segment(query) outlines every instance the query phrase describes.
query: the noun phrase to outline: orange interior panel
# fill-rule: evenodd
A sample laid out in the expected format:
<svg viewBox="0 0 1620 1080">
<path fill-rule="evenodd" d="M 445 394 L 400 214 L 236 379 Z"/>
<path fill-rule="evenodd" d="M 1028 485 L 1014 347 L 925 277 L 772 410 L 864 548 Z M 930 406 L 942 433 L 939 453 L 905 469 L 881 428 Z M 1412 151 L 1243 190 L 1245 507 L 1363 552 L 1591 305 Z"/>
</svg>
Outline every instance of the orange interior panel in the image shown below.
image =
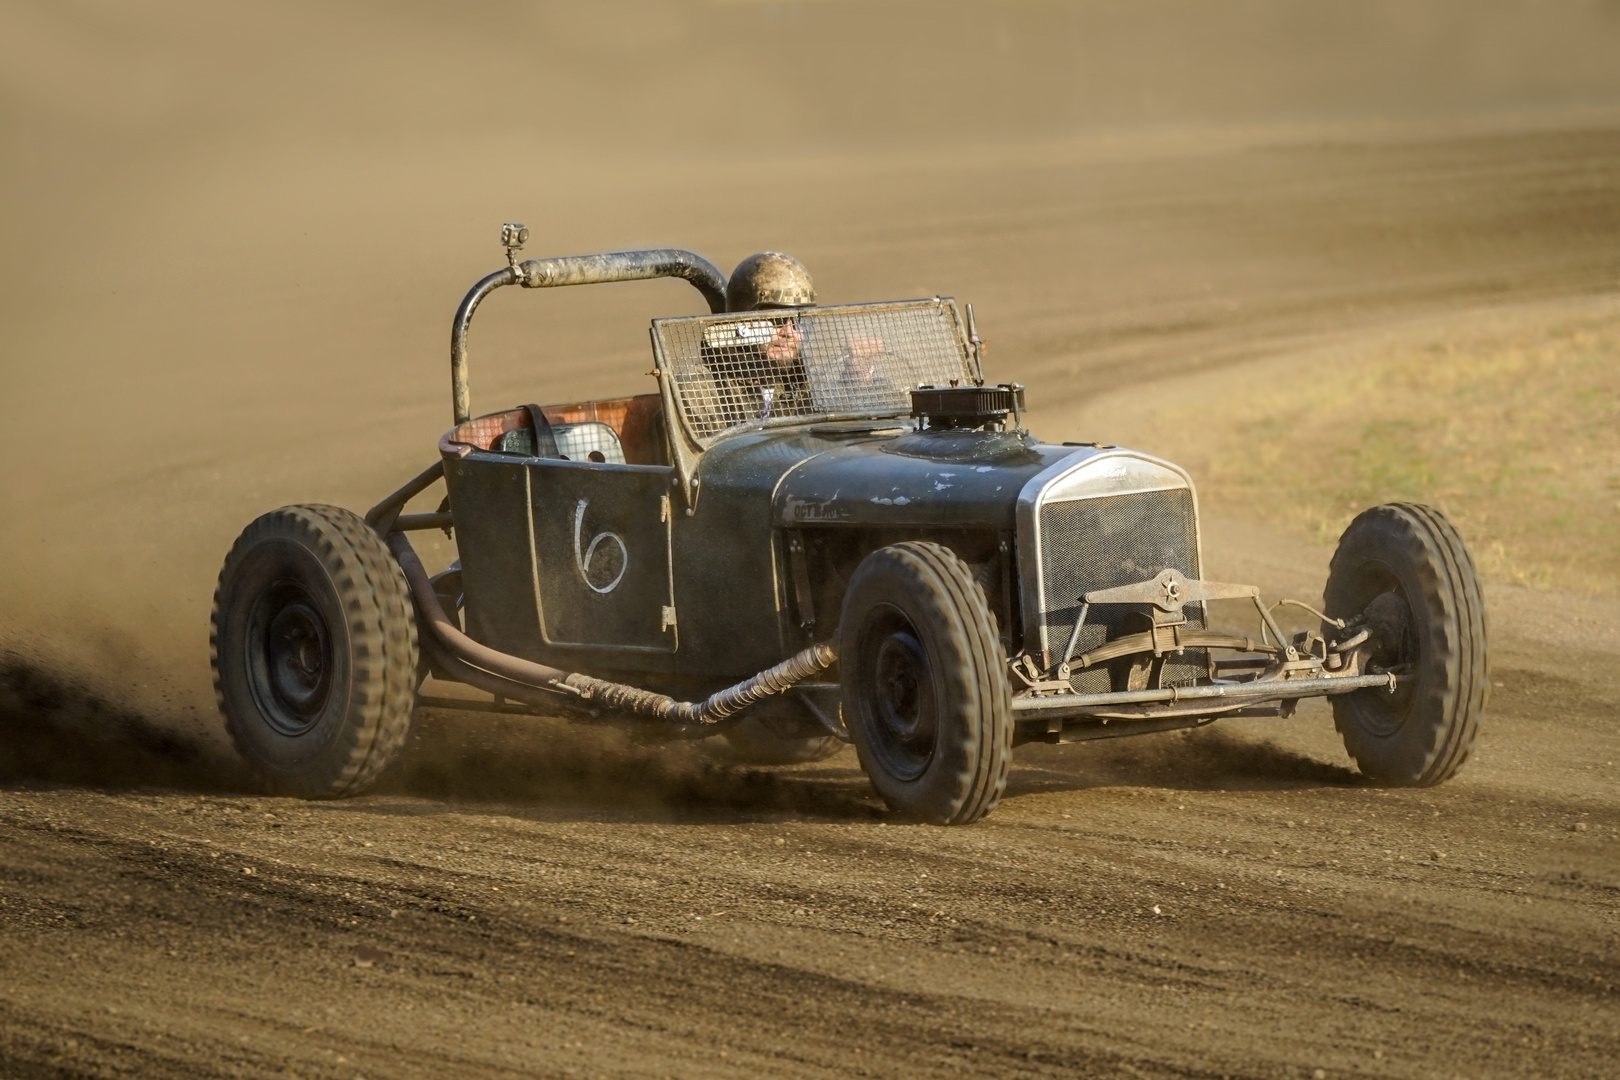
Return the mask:
<svg viewBox="0 0 1620 1080">
<path fill-rule="evenodd" d="M 546 419 L 555 424 L 595 421 L 606 423 L 619 437 L 628 464 L 666 465 L 660 419 L 662 400 L 658 393 L 616 399 L 542 406 Z M 526 409 L 516 408 L 475 418 L 457 426 L 444 436 L 442 449 L 449 453 L 449 447 L 460 444 L 490 450 L 497 439 L 507 432 L 529 426 Z"/>
</svg>

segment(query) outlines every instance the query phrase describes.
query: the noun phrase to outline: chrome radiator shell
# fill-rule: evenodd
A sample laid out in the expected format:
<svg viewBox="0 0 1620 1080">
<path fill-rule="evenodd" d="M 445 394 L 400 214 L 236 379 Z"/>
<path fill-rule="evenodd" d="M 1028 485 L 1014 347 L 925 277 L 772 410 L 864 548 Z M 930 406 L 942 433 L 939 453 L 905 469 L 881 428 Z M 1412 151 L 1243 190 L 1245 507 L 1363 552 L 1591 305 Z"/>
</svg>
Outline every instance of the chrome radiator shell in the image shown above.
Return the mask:
<svg viewBox="0 0 1620 1080">
<path fill-rule="evenodd" d="M 1060 661 L 1079 611 L 1079 593 L 1148 579 L 1170 565 L 1191 578 L 1201 578 L 1202 558 L 1196 491 L 1190 476 L 1178 466 L 1142 453 L 1114 448 L 1085 448 L 1031 478 L 1020 491 L 1016 513 L 1025 648 L 1050 666 Z M 1082 633 L 1080 650 L 1117 635 L 1127 611 L 1093 610 Z M 1107 692 L 1105 670 L 1076 675 L 1076 689 L 1085 692 Z M 1188 619 L 1201 626 L 1204 612 L 1189 608 Z M 1186 662 L 1201 666 L 1202 658 L 1188 655 Z"/>
</svg>

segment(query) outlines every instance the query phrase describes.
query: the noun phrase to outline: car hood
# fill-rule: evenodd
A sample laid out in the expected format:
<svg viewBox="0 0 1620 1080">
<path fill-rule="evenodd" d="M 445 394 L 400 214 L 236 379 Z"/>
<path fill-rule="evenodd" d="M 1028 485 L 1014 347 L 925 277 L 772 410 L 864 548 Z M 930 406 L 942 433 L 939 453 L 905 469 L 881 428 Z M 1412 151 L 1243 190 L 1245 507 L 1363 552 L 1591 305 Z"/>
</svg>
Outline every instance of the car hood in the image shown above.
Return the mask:
<svg viewBox="0 0 1620 1080">
<path fill-rule="evenodd" d="M 1014 433 L 947 431 L 926 431 L 885 438 L 869 438 L 836 445 L 801 461 L 782 476 L 775 493 L 773 507 L 776 524 L 792 527 L 814 524 L 977 526 L 1013 530 L 1019 493 L 1031 478 L 1069 456 L 1092 454 L 1094 449 L 1051 445 Z"/>
</svg>

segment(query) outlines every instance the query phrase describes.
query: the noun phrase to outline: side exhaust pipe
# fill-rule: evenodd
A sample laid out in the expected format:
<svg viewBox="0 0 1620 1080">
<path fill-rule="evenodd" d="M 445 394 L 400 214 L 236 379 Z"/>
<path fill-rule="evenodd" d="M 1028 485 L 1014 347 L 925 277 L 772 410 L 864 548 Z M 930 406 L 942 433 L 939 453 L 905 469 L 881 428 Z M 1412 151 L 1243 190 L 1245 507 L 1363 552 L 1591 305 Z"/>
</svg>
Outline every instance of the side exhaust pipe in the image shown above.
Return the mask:
<svg viewBox="0 0 1620 1080">
<path fill-rule="evenodd" d="M 723 729 L 722 721 L 764 698 L 781 692 L 834 664 L 838 655 L 831 643 L 819 643 L 754 676 L 698 702 L 680 702 L 668 696 L 543 665 L 494 650 L 471 639 L 446 614 L 416 553 L 404 533 L 392 532 L 385 539 L 403 571 L 421 622 L 425 622 L 428 632 L 422 639 L 431 659 L 449 674 L 484 691 L 536 705 L 556 705 L 556 694 L 664 721 L 686 737 L 704 737 Z"/>
</svg>

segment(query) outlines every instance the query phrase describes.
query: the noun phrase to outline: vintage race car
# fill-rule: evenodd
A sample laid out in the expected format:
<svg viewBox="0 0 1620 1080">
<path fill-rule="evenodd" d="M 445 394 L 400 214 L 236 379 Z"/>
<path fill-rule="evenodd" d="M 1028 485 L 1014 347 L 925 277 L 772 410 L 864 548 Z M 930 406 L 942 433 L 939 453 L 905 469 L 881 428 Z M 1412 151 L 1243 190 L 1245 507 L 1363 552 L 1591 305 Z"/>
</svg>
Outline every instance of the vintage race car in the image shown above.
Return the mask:
<svg viewBox="0 0 1620 1080">
<path fill-rule="evenodd" d="M 219 705 L 236 748 L 275 791 L 328 798 L 364 791 L 401 751 L 418 704 L 637 721 L 674 739 L 723 735 L 749 761 L 810 761 L 851 741 L 875 789 L 894 811 L 937 823 L 971 823 L 996 805 L 1017 743 L 1092 739 L 1192 727 L 1230 716 L 1289 716 L 1300 699 L 1328 695 L 1347 749 L 1371 779 L 1420 786 L 1447 779 L 1469 754 L 1489 687 L 1482 597 L 1468 549 L 1439 510 L 1409 503 L 1372 507 L 1350 523 L 1333 558 L 1322 611 L 1298 602 L 1321 628 L 1285 635 L 1256 588 L 1204 580 L 1195 485 L 1184 470 L 1147 454 L 1089 442 L 1046 443 L 1022 429 L 1023 386 L 985 383 L 971 306 L 965 323 L 952 299 L 727 312 L 724 275 L 700 257 L 675 249 L 517 261 L 526 229 L 506 228 L 508 264 L 470 290 L 453 319 L 451 367 L 454 419 L 431 466 L 362 516 L 330 506 L 298 505 L 266 513 L 241 533 L 220 574 L 210 639 Z M 466 338 L 474 312 L 491 291 L 682 277 L 705 297 L 712 313 L 652 320 L 655 390 L 633 396 L 472 414 Z M 408 539 L 414 529 L 452 532 L 460 559 L 430 578 Z M 487 693 L 488 697 L 420 698 L 428 674 Z M 1246 631 L 1212 626 L 1212 604 L 1247 604 Z M 442 480 L 448 493 L 436 512 L 404 513 L 406 504 Z"/>
</svg>

